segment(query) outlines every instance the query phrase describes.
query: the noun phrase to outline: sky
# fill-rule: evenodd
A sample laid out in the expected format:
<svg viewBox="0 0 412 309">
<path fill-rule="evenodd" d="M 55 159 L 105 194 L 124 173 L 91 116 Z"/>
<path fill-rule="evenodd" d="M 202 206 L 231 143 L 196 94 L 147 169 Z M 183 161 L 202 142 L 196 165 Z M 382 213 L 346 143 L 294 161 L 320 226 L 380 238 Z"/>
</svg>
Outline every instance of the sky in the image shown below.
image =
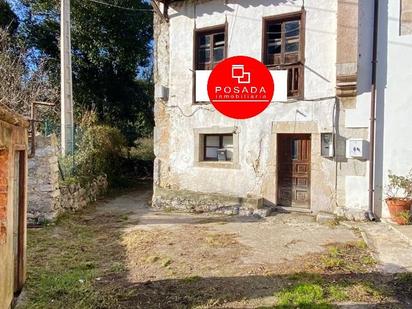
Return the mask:
<svg viewBox="0 0 412 309">
<path fill-rule="evenodd" d="M 19 0 L 6 0 L 6 2 L 8 2 L 15 13 L 19 18 L 20 19 L 24 18 L 23 17 L 27 12 L 27 11 L 24 6 L 23 6 Z"/>
</svg>

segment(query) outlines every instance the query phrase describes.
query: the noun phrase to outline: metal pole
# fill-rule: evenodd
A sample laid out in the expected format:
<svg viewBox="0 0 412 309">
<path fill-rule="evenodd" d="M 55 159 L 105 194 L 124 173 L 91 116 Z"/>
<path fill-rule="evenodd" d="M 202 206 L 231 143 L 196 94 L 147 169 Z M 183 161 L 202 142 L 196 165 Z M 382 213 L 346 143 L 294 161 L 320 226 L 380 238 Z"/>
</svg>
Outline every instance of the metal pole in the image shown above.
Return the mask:
<svg viewBox="0 0 412 309">
<path fill-rule="evenodd" d="M 72 85 L 71 47 L 70 20 L 70 0 L 61 0 L 61 33 L 60 37 L 61 67 L 61 144 L 62 154 L 65 155 L 72 153 L 74 147 L 73 142 L 73 108 Z"/>
<path fill-rule="evenodd" d="M 369 128 L 370 142 L 369 174 L 369 210 L 368 215 L 370 220 L 375 220 L 375 156 L 376 118 L 376 87 L 377 65 L 378 40 L 379 14 L 379 0 L 374 0 L 374 18 L 373 39 L 372 62 L 371 91 L 370 116 L 370 124 Z"/>
</svg>

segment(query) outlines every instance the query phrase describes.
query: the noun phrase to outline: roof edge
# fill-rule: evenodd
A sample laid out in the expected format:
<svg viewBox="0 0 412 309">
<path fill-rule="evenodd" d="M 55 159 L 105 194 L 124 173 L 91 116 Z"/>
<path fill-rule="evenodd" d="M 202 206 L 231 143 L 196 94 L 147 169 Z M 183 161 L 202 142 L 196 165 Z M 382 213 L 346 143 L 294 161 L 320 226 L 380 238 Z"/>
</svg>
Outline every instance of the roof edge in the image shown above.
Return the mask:
<svg viewBox="0 0 412 309">
<path fill-rule="evenodd" d="M 3 105 L 0 105 L 0 121 L 3 121 L 12 125 L 27 128 L 29 127 L 29 120 L 25 117 L 19 114 L 14 111 Z"/>
</svg>

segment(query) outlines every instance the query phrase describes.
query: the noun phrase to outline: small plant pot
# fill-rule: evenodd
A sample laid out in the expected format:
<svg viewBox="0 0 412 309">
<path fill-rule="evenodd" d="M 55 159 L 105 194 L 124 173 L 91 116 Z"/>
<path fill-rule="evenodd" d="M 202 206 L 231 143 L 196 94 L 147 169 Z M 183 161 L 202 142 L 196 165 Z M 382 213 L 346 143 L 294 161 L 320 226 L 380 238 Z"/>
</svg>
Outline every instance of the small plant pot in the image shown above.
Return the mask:
<svg viewBox="0 0 412 309">
<path fill-rule="evenodd" d="M 409 223 L 409 219 L 402 215 L 403 214 L 409 212 L 411 208 L 412 204 L 412 200 L 408 199 L 392 198 L 385 199 L 391 216 L 391 219 L 397 223 L 397 224 L 404 225 Z"/>
</svg>

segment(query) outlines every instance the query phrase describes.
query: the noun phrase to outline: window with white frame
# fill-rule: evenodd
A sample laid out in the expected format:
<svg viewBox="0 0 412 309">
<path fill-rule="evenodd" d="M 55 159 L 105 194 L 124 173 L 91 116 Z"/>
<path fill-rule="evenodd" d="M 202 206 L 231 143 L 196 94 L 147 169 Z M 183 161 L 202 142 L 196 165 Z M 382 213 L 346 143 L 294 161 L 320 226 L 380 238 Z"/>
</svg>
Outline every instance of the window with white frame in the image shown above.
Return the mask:
<svg viewBox="0 0 412 309">
<path fill-rule="evenodd" d="M 204 161 L 232 161 L 233 157 L 233 134 L 203 134 L 203 157 Z"/>
</svg>

